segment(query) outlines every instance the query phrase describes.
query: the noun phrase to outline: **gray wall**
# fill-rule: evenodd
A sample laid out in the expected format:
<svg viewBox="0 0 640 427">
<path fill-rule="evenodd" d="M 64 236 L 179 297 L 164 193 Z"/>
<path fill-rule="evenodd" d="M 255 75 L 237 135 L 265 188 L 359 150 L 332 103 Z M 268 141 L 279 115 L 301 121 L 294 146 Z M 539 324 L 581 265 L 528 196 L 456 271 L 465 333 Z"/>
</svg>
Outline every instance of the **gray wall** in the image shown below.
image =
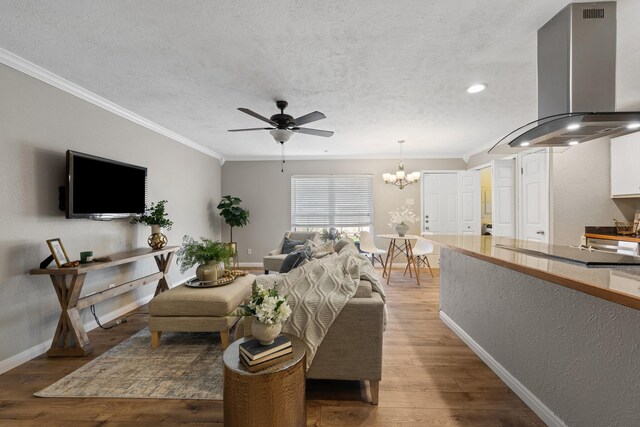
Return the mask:
<svg viewBox="0 0 640 427">
<path fill-rule="evenodd" d="M 441 252 L 441 310 L 512 375 L 569 426 L 637 426 L 640 403 L 638 392 L 640 377 L 638 338 L 640 333 L 640 311 L 616 304 L 443 248 Z"/>
<path fill-rule="evenodd" d="M 553 154 L 551 176 L 551 220 L 553 244 L 578 244 L 580 236 L 584 233 L 584 227 L 590 225 L 605 225 L 614 226 L 613 218 L 620 220 L 633 220 L 637 201 L 636 199 L 610 199 L 610 139 L 602 138 L 571 148 L 565 152 Z"/>
<path fill-rule="evenodd" d="M 219 218 L 210 205 L 220 198 L 220 166 L 217 160 L 128 121 L 8 67 L 0 64 L 0 209 L 0 351 L 0 365 L 9 358 L 51 339 L 60 310 L 48 276 L 29 276 L 29 270 L 35 268 L 49 254 L 45 239 L 60 237 L 71 259 L 78 259 L 80 250 L 92 250 L 98 256 L 144 246 L 150 231 L 146 226 L 132 225 L 126 220 L 102 222 L 81 219 L 67 220 L 58 208 L 58 186 L 63 185 L 65 172 L 65 150 L 71 149 L 148 167 L 148 201 L 168 199 L 167 209 L 175 224 L 172 230 L 166 233 L 172 246 L 179 244 L 183 234 L 219 237 Z M 137 274 L 157 271 L 153 259 L 138 263 L 134 268 L 118 267 L 88 275 L 84 293 L 100 290 L 106 284 Z M 153 293 L 155 285 L 147 285 L 137 290 L 96 305 L 97 315 L 103 315 Z M 174 264 L 169 279 L 174 283 L 183 278 Z M 91 316 L 86 309 L 82 319 L 89 320 Z"/>
<path fill-rule="evenodd" d="M 239 243 L 239 262 L 261 262 L 263 257 L 280 242 L 284 232 L 290 229 L 290 175 L 315 174 L 373 174 L 374 210 L 374 233 L 379 234 L 395 232 L 388 226 L 390 210 L 405 203 L 407 199 L 414 199 L 414 212 L 420 215 L 420 184 L 413 184 L 401 190 L 396 187 L 384 183 L 381 176 L 383 172 L 394 172 L 398 165 L 398 160 L 329 160 L 297 161 L 286 161 L 284 174 L 280 172 L 280 161 L 227 161 L 222 168 L 222 195 L 232 194 L 244 200 L 242 205 L 250 210 L 250 224 L 242 229 L 234 229 L 234 240 Z M 407 172 L 426 170 L 465 170 L 467 164 L 461 159 L 405 159 L 405 168 Z M 376 242 L 378 247 L 387 249 L 388 241 L 379 238 Z M 224 241 L 229 238 L 228 227 L 224 223 L 222 231 Z M 409 233 L 419 233 L 419 223 L 411 225 Z M 252 249 L 252 255 L 247 254 L 248 248 Z"/>
</svg>

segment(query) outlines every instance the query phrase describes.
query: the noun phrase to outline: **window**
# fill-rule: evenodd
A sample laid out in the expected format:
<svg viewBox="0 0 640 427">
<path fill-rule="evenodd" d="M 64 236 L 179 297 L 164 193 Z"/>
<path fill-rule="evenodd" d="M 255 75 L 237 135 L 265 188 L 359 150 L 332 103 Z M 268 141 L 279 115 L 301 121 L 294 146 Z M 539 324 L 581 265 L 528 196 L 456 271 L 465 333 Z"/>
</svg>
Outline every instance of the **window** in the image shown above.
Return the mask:
<svg viewBox="0 0 640 427">
<path fill-rule="evenodd" d="M 344 232 L 354 232 L 371 228 L 373 221 L 373 175 L 293 175 L 291 179 L 291 216 L 292 228 L 299 230 L 315 230 L 334 227 Z"/>
</svg>

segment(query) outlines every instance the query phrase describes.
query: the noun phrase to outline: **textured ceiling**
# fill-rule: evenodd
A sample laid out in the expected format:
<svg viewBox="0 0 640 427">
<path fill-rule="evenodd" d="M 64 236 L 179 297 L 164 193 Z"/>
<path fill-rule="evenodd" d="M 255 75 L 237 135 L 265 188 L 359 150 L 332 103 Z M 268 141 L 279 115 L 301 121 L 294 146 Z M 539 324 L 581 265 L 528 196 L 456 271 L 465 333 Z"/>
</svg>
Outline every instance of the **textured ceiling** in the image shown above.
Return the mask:
<svg viewBox="0 0 640 427">
<path fill-rule="evenodd" d="M 265 124 L 235 109 L 243 106 L 268 117 L 277 112 L 274 101 L 282 98 L 290 103 L 286 112 L 296 117 L 318 109 L 328 117 L 307 127 L 336 131 L 334 137 L 326 138 L 297 134 L 286 144 L 288 158 L 354 157 L 369 158 L 399 156 L 397 139 L 405 139 L 405 157 L 459 156 L 484 145 L 536 117 L 536 30 L 568 3 L 560 0 L 515 0 L 316 1 L 117 1 L 3 0 L 0 4 L 0 47 L 9 51 L 230 159 L 279 158 L 280 150 L 267 131 L 228 134 L 230 128 L 259 127 Z M 640 52 L 638 47 L 640 11 L 637 0 L 619 0 L 618 5 L 618 109 L 638 108 L 640 101 Z M 474 81 L 488 83 L 487 91 L 471 96 L 464 89 Z"/>
</svg>

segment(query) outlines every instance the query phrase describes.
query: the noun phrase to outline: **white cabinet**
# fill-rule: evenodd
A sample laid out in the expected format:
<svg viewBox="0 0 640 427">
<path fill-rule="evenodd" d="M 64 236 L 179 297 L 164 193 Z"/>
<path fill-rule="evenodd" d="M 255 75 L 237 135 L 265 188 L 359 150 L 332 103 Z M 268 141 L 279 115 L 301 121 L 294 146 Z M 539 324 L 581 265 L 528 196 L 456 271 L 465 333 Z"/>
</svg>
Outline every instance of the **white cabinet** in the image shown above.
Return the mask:
<svg viewBox="0 0 640 427">
<path fill-rule="evenodd" d="M 634 133 L 611 139 L 611 197 L 640 197 L 640 167 L 637 166 L 640 159 L 640 132 Z"/>
</svg>

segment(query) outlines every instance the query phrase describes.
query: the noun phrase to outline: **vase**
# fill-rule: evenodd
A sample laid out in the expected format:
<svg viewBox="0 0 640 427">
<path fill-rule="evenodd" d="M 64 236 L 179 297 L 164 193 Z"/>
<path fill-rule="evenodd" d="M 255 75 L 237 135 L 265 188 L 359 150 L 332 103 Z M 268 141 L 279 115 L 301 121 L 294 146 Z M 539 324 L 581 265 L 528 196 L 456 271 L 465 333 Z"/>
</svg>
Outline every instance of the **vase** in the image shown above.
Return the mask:
<svg viewBox="0 0 640 427">
<path fill-rule="evenodd" d="M 151 230 L 152 234 L 148 238 L 147 242 L 150 247 L 154 250 L 162 249 L 167 245 L 168 241 L 167 237 L 162 233 L 161 234 L 161 229 L 160 225 L 151 225 Z"/>
<path fill-rule="evenodd" d="M 395 230 L 400 237 L 404 237 L 409 228 L 410 227 L 403 222 L 400 223 L 395 225 Z"/>
<path fill-rule="evenodd" d="M 265 345 L 269 345 L 273 344 L 275 338 L 280 334 L 282 327 L 281 323 L 268 324 L 261 322 L 256 318 L 254 316 L 252 324 L 252 334 L 255 338 L 259 340 L 260 344 Z"/>
<path fill-rule="evenodd" d="M 217 282 L 219 278 L 222 278 L 224 273 L 225 268 L 223 262 L 215 261 L 210 261 L 205 264 L 199 265 L 196 270 L 196 276 L 199 281 L 204 282 Z"/>
</svg>

